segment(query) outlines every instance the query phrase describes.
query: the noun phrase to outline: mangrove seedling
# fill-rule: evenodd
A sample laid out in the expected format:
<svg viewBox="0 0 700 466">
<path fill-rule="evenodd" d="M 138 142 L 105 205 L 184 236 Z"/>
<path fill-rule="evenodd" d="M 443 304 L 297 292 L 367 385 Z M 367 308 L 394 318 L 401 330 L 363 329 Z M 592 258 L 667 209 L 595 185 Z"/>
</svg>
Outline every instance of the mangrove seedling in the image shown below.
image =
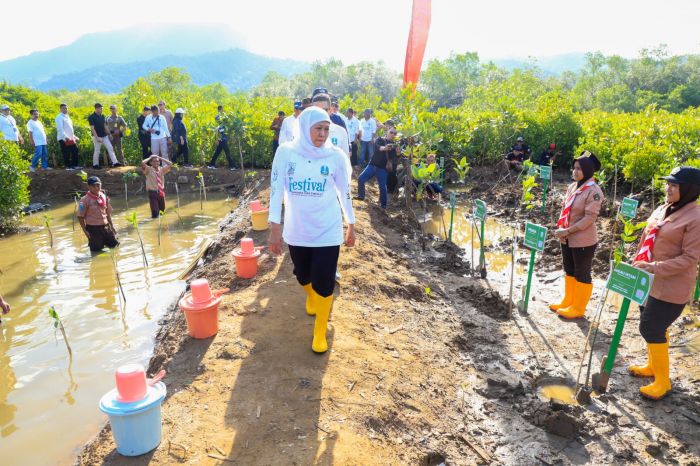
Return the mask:
<svg viewBox="0 0 700 466">
<path fill-rule="evenodd" d="M 452 169 L 457 173 L 460 183 L 464 183 L 465 180 L 470 170 L 470 167 L 467 160 L 466 155 L 459 160 L 456 158 L 452 158 L 455 165 Z"/>
<path fill-rule="evenodd" d="M 53 248 L 53 237 L 51 229 L 51 222 L 52 218 L 49 215 L 45 214 L 44 216 L 43 214 L 44 224 L 47 230 L 49 238 L 50 247 Z"/>
<path fill-rule="evenodd" d="M 49 316 L 53 319 L 54 323 L 54 328 L 60 330 L 62 334 L 66 347 L 70 357 L 72 358 L 72 350 L 68 341 L 64 326 L 54 307 L 52 305 L 49 310 Z"/>
<path fill-rule="evenodd" d="M 522 183 L 523 192 L 520 204 L 528 210 L 534 209 L 535 194 L 534 196 L 533 189 L 539 185 L 536 181 L 536 175 L 532 172 L 533 164 L 530 160 L 523 162 L 523 171 L 526 173 L 523 178 Z"/>
<path fill-rule="evenodd" d="M 87 183 L 88 174 L 82 170 L 81 171 L 76 174 L 76 175 L 80 177 L 83 182 Z"/>
<path fill-rule="evenodd" d="M 109 251 L 113 265 L 116 279 L 121 295 L 123 298 L 124 302 L 126 302 L 126 299 L 124 291 L 121 283 L 120 276 L 118 270 L 117 262 L 115 257 L 114 250 L 113 248 L 110 248 Z"/>
<path fill-rule="evenodd" d="M 144 245 L 142 239 L 138 225 L 137 214 L 136 216 L 136 211 L 132 211 L 130 215 L 126 215 L 127 221 L 133 225 L 137 233 L 142 252 L 142 256 L 145 268 L 148 268 L 148 263 Z"/>
<path fill-rule="evenodd" d="M 647 226 L 647 222 L 643 222 L 635 223 L 630 219 L 625 218 L 622 214 L 618 214 L 618 219 L 623 225 L 623 230 L 620 235 L 621 242 L 614 252 L 614 263 L 617 264 L 626 259 L 625 250 L 625 246 L 637 240 L 637 232 Z"/>
<path fill-rule="evenodd" d="M 74 212 L 72 218 L 72 228 L 74 232 L 75 230 L 75 221 L 77 214 L 77 213 L 79 206 L 80 193 L 76 192 L 75 192 L 73 197 L 75 205 L 74 210 Z"/>
<path fill-rule="evenodd" d="M 158 224 L 158 243 L 159 247 L 161 244 L 161 240 L 162 222 L 165 219 L 166 215 L 166 211 L 159 211 Z"/>
<path fill-rule="evenodd" d="M 127 210 L 129 208 L 128 203 L 128 182 L 133 179 L 138 178 L 139 176 L 135 171 L 131 171 L 129 172 L 125 172 L 122 176 L 122 181 L 124 182 L 125 194 L 125 200 Z"/>
<path fill-rule="evenodd" d="M 196 179 L 197 179 L 199 183 L 200 205 L 200 209 L 203 210 L 203 200 L 206 201 L 206 188 L 204 178 L 202 172 L 198 172 Z"/>
</svg>

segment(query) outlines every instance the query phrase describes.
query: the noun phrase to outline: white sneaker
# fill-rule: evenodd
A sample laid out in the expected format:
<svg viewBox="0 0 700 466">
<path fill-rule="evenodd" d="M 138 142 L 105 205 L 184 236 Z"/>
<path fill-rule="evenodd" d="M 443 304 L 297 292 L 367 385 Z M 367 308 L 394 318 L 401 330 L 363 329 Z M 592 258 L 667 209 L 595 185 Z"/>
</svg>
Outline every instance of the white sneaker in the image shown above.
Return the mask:
<svg viewBox="0 0 700 466">
<path fill-rule="evenodd" d="M 216 166 L 212 166 L 210 165 L 205 168 L 212 169 L 216 169 Z"/>
<path fill-rule="evenodd" d="M 34 167 L 30 167 L 30 172 L 36 172 L 36 168 Z"/>
</svg>

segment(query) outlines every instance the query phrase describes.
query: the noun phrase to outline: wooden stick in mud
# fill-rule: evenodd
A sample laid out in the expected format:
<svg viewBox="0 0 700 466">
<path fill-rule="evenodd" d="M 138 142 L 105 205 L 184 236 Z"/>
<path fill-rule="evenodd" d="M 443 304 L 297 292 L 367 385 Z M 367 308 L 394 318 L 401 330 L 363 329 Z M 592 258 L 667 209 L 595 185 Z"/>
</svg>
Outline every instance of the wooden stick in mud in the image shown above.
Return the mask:
<svg viewBox="0 0 700 466">
<path fill-rule="evenodd" d="M 515 250 L 517 238 L 517 223 L 513 230 L 512 244 L 511 251 L 511 272 L 509 290 L 509 297 L 508 301 L 509 309 L 509 313 L 512 313 L 513 305 L 513 287 L 514 281 L 515 259 L 516 253 L 515 255 Z"/>
</svg>

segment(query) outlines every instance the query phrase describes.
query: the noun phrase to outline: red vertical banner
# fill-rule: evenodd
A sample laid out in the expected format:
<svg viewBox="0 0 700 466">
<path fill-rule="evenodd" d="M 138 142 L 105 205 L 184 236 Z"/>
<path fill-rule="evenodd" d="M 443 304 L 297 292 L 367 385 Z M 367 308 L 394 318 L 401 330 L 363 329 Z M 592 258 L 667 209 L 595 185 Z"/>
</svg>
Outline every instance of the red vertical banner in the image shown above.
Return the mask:
<svg viewBox="0 0 700 466">
<path fill-rule="evenodd" d="M 431 19 L 431 0 L 413 0 L 411 25 L 408 39 L 405 62 L 403 83 L 404 87 L 409 83 L 418 83 L 421 68 L 428 37 Z"/>
</svg>

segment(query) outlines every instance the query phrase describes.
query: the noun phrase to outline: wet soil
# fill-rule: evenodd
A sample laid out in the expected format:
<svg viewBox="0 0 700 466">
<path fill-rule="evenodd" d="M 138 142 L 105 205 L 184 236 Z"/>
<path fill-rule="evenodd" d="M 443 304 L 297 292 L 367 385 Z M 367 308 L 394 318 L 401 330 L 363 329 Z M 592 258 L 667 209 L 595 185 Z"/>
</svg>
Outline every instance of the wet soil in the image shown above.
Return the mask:
<svg viewBox="0 0 700 466">
<path fill-rule="evenodd" d="M 321 356 L 310 351 L 313 319 L 304 313 L 304 293 L 294 279 L 288 254 L 280 258 L 262 254 L 258 276 L 250 280 L 236 279 L 229 253 L 245 233 L 264 245 L 267 232 L 250 232 L 245 200 L 230 218 L 193 276 L 206 276 L 215 287 L 231 287 L 220 308 L 220 332 L 208 341 L 188 338 L 181 314 L 174 310 L 162 327 L 150 372 L 166 367 L 169 394 L 163 406 L 163 443 L 153 452 L 131 460 L 116 454 L 108 426 L 80 454 L 78 465 L 159 464 L 361 464 L 365 465 L 424 464 L 698 464 L 700 449 L 700 386 L 696 353 L 689 353 L 685 345 L 671 346 L 673 393 L 659 403 L 640 399 L 637 387 L 646 382 L 626 376 L 625 366 L 645 358 L 643 343 L 636 330 L 636 308 L 631 311 L 607 394 L 595 397 L 589 406 L 570 406 L 540 399 L 537 388 L 544 376 L 575 382 L 589 321 L 565 322 L 549 311 L 545 303 L 558 299 L 561 277 L 555 252 L 545 252 L 536 270 L 529 314 L 506 313 L 509 275 L 491 273 L 485 281 L 470 277 L 468 265 L 453 248 L 420 237 L 420 227 L 397 201 L 386 212 L 377 207 L 377 191 L 371 184 L 366 201 L 355 202 L 358 245 L 341 249 L 339 283 L 328 332 L 331 351 Z M 605 306 L 591 370 L 596 373 L 608 346 L 617 315 L 615 306 Z M 695 330 L 679 320 L 671 329 L 671 341 L 680 342 Z M 519 297 L 525 277 L 517 276 L 514 283 Z M 599 299 L 602 288 L 598 279 L 592 303 Z M 687 315 L 694 323 L 698 313 L 695 309 Z M 513 193 L 505 190 L 498 195 L 505 199 Z"/>
</svg>

